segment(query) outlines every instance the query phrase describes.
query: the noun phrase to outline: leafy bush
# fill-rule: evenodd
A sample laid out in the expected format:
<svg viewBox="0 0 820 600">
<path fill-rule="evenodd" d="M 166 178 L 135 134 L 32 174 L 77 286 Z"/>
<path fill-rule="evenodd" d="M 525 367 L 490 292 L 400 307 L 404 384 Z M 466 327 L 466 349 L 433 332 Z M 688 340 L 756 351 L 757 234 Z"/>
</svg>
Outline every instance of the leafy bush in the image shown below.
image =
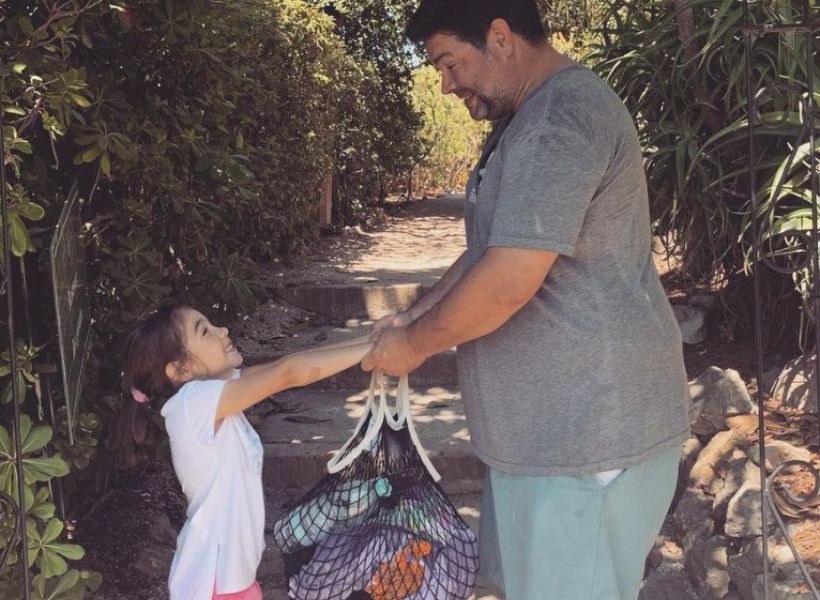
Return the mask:
<svg viewBox="0 0 820 600">
<path fill-rule="evenodd" d="M 811 227 L 811 201 L 807 139 L 796 148 L 796 161 L 788 161 L 807 116 L 801 107 L 810 70 L 816 82 L 820 79 L 820 63 L 816 59 L 820 39 L 814 36 L 814 59 L 807 60 L 805 43 L 795 34 L 759 36 L 754 40 L 751 87 L 757 99 L 759 115 L 755 191 L 760 203 L 757 215 L 752 216 L 749 190 L 745 54 L 741 3 L 730 0 L 696 0 L 670 3 L 657 0 L 613 2 L 598 49 L 590 58 L 601 75 L 618 91 L 637 119 L 646 160 L 656 234 L 680 240 L 686 272 L 696 284 L 726 287 L 724 296 L 739 333 L 751 330 L 751 218 L 757 218 L 763 232 L 764 256 L 777 262 L 800 260 L 806 249 L 799 236 Z M 796 338 L 799 300 L 803 301 L 804 326 L 809 320 L 811 266 L 807 265 L 792 277 L 764 267 L 759 274 L 764 278 L 764 317 L 772 342 Z M 751 3 L 753 23 L 778 24 L 798 21 L 800 2 Z"/>
<path fill-rule="evenodd" d="M 428 65 L 414 70 L 413 102 L 423 119 L 421 137 L 425 151 L 419 168 L 414 171 L 414 195 L 423 195 L 425 189 L 434 188 L 450 189 L 463 188 L 466 184 L 471 165 L 477 160 L 488 128 L 487 124 L 474 121 L 461 100 L 452 95 L 444 96 L 440 89 L 440 75 L 434 67 Z"/>
<path fill-rule="evenodd" d="M 36 570 L 32 582 L 33 598 L 63 599 L 82 598 L 86 590 L 94 590 L 99 586 L 100 578 L 98 574 L 69 568 L 66 560 L 78 560 L 84 556 L 84 550 L 78 545 L 58 541 L 64 529 L 64 523 L 55 516 L 55 506 L 51 500 L 48 483 L 51 479 L 66 475 L 70 468 L 60 456 L 47 456 L 42 453 L 52 437 L 52 429 L 46 425 L 34 426 L 28 415 L 23 415 L 20 424 L 21 448 L 23 459 L 24 492 L 27 517 L 25 524 L 28 542 L 27 551 L 28 568 Z M 18 497 L 19 482 L 15 462 L 16 452 L 12 436 L 8 430 L 0 426 L 0 490 L 14 499 Z M 0 600 L 18 600 L 22 595 L 22 583 L 12 568 L 17 561 L 17 555 L 11 552 L 7 567 L 0 572 Z M 12 514 L 0 512 L 0 551 L 9 544 L 14 531 Z"/>
<path fill-rule="evenodd" d="M 602 0 L 585 0 L 581 2 L 574 0 L 535 0 L 542 14 L 545 27 L 551 38 L 552 45 L 562 52 L 569 55 L 576 60 L 583 61 L 589 47 L 598 41 L 598 27 L 608 10 L 610 3 Z"/>
<path fill-rule="evenodd" d="M 344 42 L 347 53 L 353 60 L 353 69 L 347 75 L 362 84 L 349 87 L 341 97 L 336 153 L 336 175 L 334 201 L 335 218 L 342 222 L 353 222 L 369 205 L 383 201 L 398 176 L 406 173 L 421 155 L 422 150 L 418 134 L 421 126 L 420 114 L 414 108 L 411 96 L 413 55 L 404 34 L 405 24 L 417 2 L 407 0 L 310 0 L 334 17 L 337 33 Z"/>
</svg>

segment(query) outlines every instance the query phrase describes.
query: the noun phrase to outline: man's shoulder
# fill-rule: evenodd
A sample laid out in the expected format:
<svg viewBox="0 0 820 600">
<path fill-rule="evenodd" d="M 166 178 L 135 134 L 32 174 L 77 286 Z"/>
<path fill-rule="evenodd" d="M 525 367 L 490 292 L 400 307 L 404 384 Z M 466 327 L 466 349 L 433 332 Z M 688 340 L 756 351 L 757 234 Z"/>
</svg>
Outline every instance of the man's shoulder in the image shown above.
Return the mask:
<svg viewBox="0 0 820 600">
<path fill-rule="evenodd" d="M 594 140 L 603 136 L 610 137 L 612 131 L 617 128 L 619 123 L 626 123 L 625 119 L 612 119 L 613 113 L 619 113 L 626 110 L 621 100 L 610 86 L 590 69 L 580 66 L 573 66 L 556 74 L 536 91 L 517 116 L 511 121 L 506 138 L 511 139 L 517 138 L 523 133 L 536 134 L 540 133 L 548 134 L 556 129 L 579 129 L 587 139 Z"/>
</svg>

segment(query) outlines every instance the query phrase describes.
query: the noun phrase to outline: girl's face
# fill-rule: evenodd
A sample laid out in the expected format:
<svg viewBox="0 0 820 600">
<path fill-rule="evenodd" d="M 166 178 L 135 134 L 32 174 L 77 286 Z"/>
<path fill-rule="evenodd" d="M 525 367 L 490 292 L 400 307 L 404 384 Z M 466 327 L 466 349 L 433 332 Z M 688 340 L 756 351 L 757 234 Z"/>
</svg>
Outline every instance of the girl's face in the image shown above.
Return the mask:
<svg viewBox="0 0 820 600">
<path fill-rule="evenodd" d="M 228 336 L 228 329 L 223 327 L 217 327 L 210 323 L 208 319 L 198 311 L 190 308 L 182 308 L 179 314 L 179 323 L 183 331 L 186 349 L 189 356 L 184 365 L 179 366 L 175 379 L 182 381 L 205 378 L 227 378 L 232 370 L 242 365 L 243 357 L 234 346 Z"/>
</svg>

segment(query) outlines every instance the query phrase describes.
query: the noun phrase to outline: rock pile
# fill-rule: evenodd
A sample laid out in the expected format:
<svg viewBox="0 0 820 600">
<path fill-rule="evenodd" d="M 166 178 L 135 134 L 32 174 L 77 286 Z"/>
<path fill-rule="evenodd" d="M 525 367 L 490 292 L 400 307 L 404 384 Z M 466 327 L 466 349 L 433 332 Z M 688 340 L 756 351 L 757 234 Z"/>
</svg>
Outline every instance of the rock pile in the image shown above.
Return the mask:
<svg viewBox="0 0 820 600">
<path fill-rule="evenodd" d="M 691 591 L 681 590 L 679 581 L 667 576 L 672 571 L 684 571 L 698 598 L 712 600 L 759 600 L 763 598 L 761 466 L 758 438 L 759 411 L 739 373 L 712 367 L 689 384 L 693 402 L 691 412 L 693 436 L 685 443 L 677 493 L 662 534 L 648 560 L 648 577 L 641 596 L 642 600 L 680 600 L 692 598 Z M 765 476 L 787 460 L 807 461 L 817 466 L 818 458 L 807 446 L 817 444 L 816 419 L 812 420 L 813 438 L 801 424 L 802 414 L 788 408 L 766 412 L 766 447 Z M 809 600 L 814 598 L 801 573 L 785 537 L 777 526 L 773 515 L 767 506 L 768 555 L 770 560 L 769 599 Z M 790 534 L 816 582 L 820 581 L 820 500 L 797 505 L 776 487 L 774 493 Z M 808 471 L 791 472 L 783 477 L 793 494 L 811 495 L 814 480 Z M 793 370 L 777 379 L 794 381 L 798 377 Z"/>
</svg>

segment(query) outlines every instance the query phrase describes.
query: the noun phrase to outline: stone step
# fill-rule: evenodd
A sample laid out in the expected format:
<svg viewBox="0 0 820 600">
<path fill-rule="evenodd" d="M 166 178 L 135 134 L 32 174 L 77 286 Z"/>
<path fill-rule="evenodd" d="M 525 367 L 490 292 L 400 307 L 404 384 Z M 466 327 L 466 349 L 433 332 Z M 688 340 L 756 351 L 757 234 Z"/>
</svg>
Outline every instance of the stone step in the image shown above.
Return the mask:
<svg viewBox="0 0 820 600">
<path fill-rule="evenodd" d="M 385 285 L 375 283 L 358 285 L 302 285 L 291 287 L 276 287 L 273 294 L 279 299 L 302 309 L 321 314 L 333 320 L 344 320 L 353 318 L 366 319 L 378 319 L 384 316 L 408 310 L 426 289 L 423 285 L 415 283 Z"/>
<path fill-rule="evenodd" d="M 370 320 L 349 319 L 343 326 L 328 325 L 307 329 L 302 333 L 286 340 L 276 347 L 250 344 L 247 340 L 239 341 L 246 365 L 254 365 L 276 360 L 288 354 L 318 347 L 323 345 L 337 343 L 368 335 L 374 322 Z M 433 386 L 437 385 L 456 386 L 458 382 L 456 350 L 451 349 L 430 358 L 411 375 L 417 386 Z M 372 374 L 364 372 L 357 366 L 314 384 L 311 388 L 320 389 L 353 389 L 366 387 L 369 383 Z"/>
<path fill-rule="evenodd" d="M 280 394 L 272 401 L 256 406 L 248 415 L 261 437 L 265 450 L 263 479 L 267 485 L 277 488 L 288 487 L 297 488 L 314 483 L 326 474 L 326 463 L 351 435 L 362 413 L 368 390 L 353 390 L 301 389 Z M 413 418 L 419 437 L 429 456 L 444 479 L 449 481 L 482 479 L 485 467 L 475 455 L 471 444 L 459 392 L 451 388 L 418 386 L 414 378 L 410 383 L 416 386 L 411 396 Z"/>
</svg>

